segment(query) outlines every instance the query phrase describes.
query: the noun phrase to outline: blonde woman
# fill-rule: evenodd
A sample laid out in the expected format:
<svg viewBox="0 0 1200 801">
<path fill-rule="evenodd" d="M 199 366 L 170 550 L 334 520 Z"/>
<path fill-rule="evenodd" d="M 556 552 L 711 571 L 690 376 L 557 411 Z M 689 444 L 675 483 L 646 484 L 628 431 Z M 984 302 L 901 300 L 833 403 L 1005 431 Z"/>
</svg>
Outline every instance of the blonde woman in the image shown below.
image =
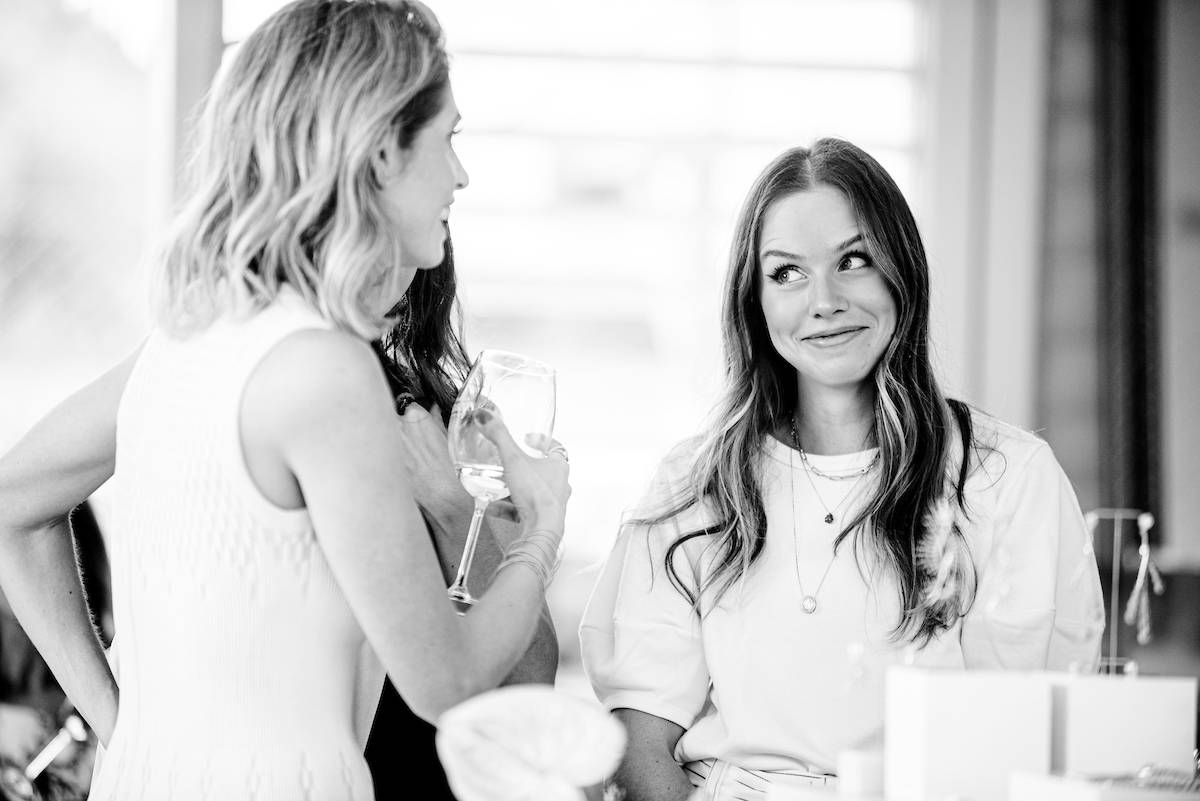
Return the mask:
<svg viewBox="0 0 1200 801">
<path fill-rule="evenodd" d="M 458 118 L 438 22 L 421 3 L 301 0 L 277 12 L 245 41 L 208 100 L 199 142 L 195 184 L 162 257 L 157 327 L 137 353 L 61 406 L 0 461 L 0 581 L 19 619 L 67 692 L 109 750 L 91 794 L 94 799 L 371 799 L 373 786 L 361 751 L 380 688 L 372 651 L 409 705 L 425 719 L 502 680 L 530 644 L 563 521 L 568 469 L 557 444 L 546 459 L 526 458 L 496 421 L 481 421 L 500 449 L 522 529 L 487 593 L 469 616 L 458 618 L 446 598 L 441 571 L 413 496 L 391 393 L 370 344 L 393 326 L 390 316 L 416 272 L 442 263 L 450 204 L 468 178 L 451 145 Z M 66 527 L 68 510 L 111 477 L 116 518 L 109 532 L 120 692 L 89 623 Z"/>
</svg>

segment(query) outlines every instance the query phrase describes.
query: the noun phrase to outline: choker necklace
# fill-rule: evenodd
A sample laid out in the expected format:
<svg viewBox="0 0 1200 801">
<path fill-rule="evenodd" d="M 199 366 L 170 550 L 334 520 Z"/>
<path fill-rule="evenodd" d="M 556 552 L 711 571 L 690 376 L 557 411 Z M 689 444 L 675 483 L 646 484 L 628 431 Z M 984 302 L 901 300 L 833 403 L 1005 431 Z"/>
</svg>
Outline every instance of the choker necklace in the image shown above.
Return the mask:
<svg viewBox="0 0 1200 801">
<path fill-rule="evenodd" d="M 817 476 L 830 480 L 839 481 L 860 478 L 872 470 L 879 458 L 878 450 L 868 464 L 862 468 L 846 473 L 839 474 L 827 473 L 810 464 L 807 454 L 800 445 L 794 417 L 790 421 L 790 434 L 794 448 L 799 452 L 800 458 L 806 470 Z"/>
<path fill-rule="evenodd" d="M 791 422 L 791 433 L 793 444 L 799 453 L 803 468 L 814 494 L 826 513 L 823 519 L 826 524 L 833 524 L 835 520 L 835 515 L 854 493 L 855 488 L 861 479 L 873 469 L 878 460 L 878 451 L 866 466 L 851 473 L 839 475 L 825 473 L 810 465 L 804 451 L 800 446 L 794 418 Z M 843 480 L 853 478 L 854 482 L 838 504 L 832 510 L 825 502 L 812 478 L 813 474 L 831 480 Z M 789 465 L 792 466 L 791 451 L 789 451 Z"/>
</svg>

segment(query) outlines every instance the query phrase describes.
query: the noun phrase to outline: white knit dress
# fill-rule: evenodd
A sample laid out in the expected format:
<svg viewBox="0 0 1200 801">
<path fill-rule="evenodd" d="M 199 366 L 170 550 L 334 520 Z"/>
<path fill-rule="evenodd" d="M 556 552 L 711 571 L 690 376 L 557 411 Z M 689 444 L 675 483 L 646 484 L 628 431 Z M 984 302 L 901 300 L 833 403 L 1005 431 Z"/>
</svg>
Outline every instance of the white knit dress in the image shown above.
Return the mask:
<svg viewBox="0 0 1200 801">
<path fill-rule="evenodd" d="M 293 332 L 329 326 L 294 290 L 286 289 L 267 309 L 244 321 L 221 321 L 196 336 L 177 341 L 157 332 L 150 337 L 130 377 L 119 410 L 113 501 L 114 519 L 107 540 L 111 564 L 120 700 L 116 729 L 93 786 L 92 799 L 192 799 L 276 801 L 371 801 L 374 791 L 362 751 L 383 675 L 322 554 L 306 510 L 282 511 L 261 495 L 246 470 L 240 443 L 239 408 L 246 381 L 269 350 Z"/>
</svg>

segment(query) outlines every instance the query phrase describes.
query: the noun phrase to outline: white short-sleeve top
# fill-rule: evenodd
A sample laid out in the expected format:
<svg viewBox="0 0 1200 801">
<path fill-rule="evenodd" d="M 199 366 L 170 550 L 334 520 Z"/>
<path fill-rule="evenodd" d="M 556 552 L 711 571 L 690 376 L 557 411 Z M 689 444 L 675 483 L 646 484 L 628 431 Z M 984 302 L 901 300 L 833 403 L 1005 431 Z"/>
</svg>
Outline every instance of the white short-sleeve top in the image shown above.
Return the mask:
<svg viewBox="0 0 1200 801">
<path fill-rule="evenodd" d="M 701 527 L 704 510 L 690 509 L 659 525 L 624 524 L 587 607 L 580 629 L 584 667 L 599 698 L 608 709 L 632 708 L 672 721 L 684 729 L 674 756 L 682 763 L 714 757 L 750 769 L 834 772 L 839 750 L 878 744 L 882 735 L 884 669 L 894 663 L 971 668 L 1095 670 L 1104 623 L 1104 606 L 1091 542 L 1073 490 L 1047 444 L 1030 433 L 975 414 L 976 435 L 985 448 L 965 487 L 969 519 L 959 518 L 979 578 L 975 603 L 960 622 L 920 649 L 893 637 L 902 610 L 895 579 L 849 536 L 834 555 L 833 539 L 873 493 L 877 469 L 858 482 L 830 480 L 806 471 L 793 450 L 770 437 L 765 444 L 761 475 L 768 533 L 763 551 L 746 576 L 714 603 L 712 592 L 703 592 L 698 612 L 675 587 L 663 564 L 666 549 L 681 535 Z M 679 447 L 662 465 L 647 497 L 626 520 L 655 511 L 687 483 L 693 452 Z M 696 537 L 680 548 L 674 561 L 679 578 L 694 588 L 710 573 L 715 556 L 708 537 Z M 872 462 L 875 450 L 808 459 L 822 473 L 847 474 Z M 815 596 L 818 609 L 809 615 L 801 607 L 805 595 Z M 832 509 L 834 525 L 823 521 Z"/>
</svg>

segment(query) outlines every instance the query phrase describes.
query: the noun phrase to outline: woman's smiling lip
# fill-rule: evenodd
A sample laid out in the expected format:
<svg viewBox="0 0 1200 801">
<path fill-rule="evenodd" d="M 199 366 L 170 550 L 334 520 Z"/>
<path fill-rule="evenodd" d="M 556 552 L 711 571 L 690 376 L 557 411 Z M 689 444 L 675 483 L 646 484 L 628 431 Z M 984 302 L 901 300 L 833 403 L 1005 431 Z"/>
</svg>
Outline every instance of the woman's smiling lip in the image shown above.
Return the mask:
<svg viewBox="0 0 1200 801">
<path fill-rule="evenodd" d="M 845 343 L 861 332 L 867 330 L 867 326 L 844 326 L 812 334 L 802 338 L 803 342 L 817 346 L 835 346 Z"/>
<path fill-rule="evenodd" d="M 866 326 L 842 326 L 842 327 L 830 329 L 805 336 L 803 340 L 812 340 L 833 338 L 848 333 L 854 333 L 859 331 L 866 330 Z"/>
</svg>

